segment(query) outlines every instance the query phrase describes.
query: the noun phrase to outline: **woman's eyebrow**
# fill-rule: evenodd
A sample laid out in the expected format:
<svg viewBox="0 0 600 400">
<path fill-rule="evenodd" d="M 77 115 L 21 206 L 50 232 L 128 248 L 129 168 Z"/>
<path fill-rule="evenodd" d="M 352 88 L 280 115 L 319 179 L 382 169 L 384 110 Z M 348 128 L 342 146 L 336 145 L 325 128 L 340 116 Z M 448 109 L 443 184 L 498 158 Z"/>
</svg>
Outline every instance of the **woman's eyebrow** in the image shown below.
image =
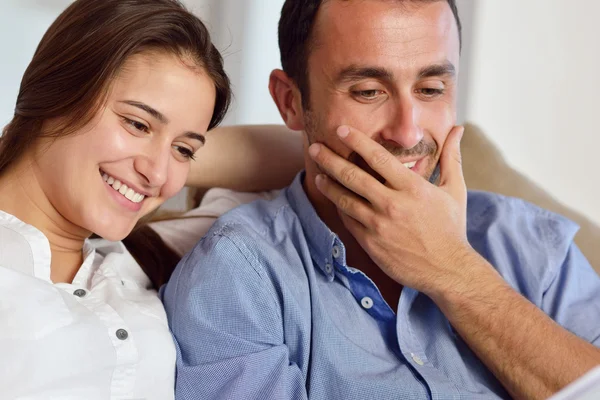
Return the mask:
<svg viewBox="0 0 600 400">
<path fill-rule="evenodd" d="M 163 124 L 169 124 L 169 119 L 163 114 L 152 107 L 144 103 L 137 101 L 130 100 L 121 101 L 119 102 L 126 104 L 136 107 L 146 112 Z M 200 141 L 203 146 L 206 141 L 205 136 L 195 132 L 189 131 L 184 133 L 184 136 L 192 139 Z"/>
<path fill-rule="evenodd" d="M 163 114 L 152 107 L 144 103 L 137 101 L 129 100 L 125 100 L 120 102 L 126 104 L 127 104 L 138 108 L 146 112 L 163 124 L 167 124 L 171 121 Z"/>
</svg>

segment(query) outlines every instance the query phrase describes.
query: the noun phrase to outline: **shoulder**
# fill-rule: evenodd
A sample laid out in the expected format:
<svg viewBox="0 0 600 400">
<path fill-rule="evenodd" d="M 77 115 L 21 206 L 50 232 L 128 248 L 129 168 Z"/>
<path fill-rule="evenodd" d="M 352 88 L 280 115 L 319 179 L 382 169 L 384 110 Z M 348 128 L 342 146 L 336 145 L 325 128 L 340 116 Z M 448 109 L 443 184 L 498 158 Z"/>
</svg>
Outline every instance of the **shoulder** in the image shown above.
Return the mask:
<svg viewBox="0 0 600 400">
<path fill-rule="evenodd" d="M 270 275 L 272 267 L 280 263 L 289 255 L 281 251 L 279 244 L 283 241 L 288 241 L 294 230 L 301 229 L 296 223 L 297 217 L 288 203 L 285 195 L 281 194 L 273 200 L 259 200 L 238 207 L 219 217 L 207 233 L 182 260 L 176 269 L 174 277 L 180 280 L 195 281 L 199 282 L 203 285 L 212 278 L 206 275 L 218 273 L 231 278 L 235 276 L 240 280 L 242 276 L 263 279 Z"/>
<path fill-rule="evenodd" d="M 246 302 L 262 299 L 277 309 L 281 305 L 282 291 L 292 275 L 295 284 L 302 286 L 308 283 L 304 269 L 305 261 L 301 254 L 305 238 L 297 216 L 290 205 L 283 191 L 278 197 L 270 201 L 260 200 L 239 207 L 220 217 L 208 232 L 182 260 L 177 267 L 164 292 L 164 299 L 168 311 L 180 304 L 195 304 L 199 298 L 204 299 L 211 294 L 233 298 L 246 298 Z"/>
<path fill-rule="evenodd" d="M 212 242 L 220 237 L 226 237 L 235 245 L 244 249 L 246 243 L 260 243 L 264 246 L 269 247 L 275 244 L 283 236 L 287 236 L 298 221 L 298 218 L 288 201 L 284 191 L 273 198 L 261 198 L 233 209 L 217 219 L 205 236 L 206 242 Z"/>
<path fill-rule="evenodd" d="M 563 245 L 572 241 L 579 228 L 577 224 L 567 218 L 520 199 L 482 191 L 469 191 L 467 208 L 468 228 L 470 232 L 481 234 L 488 233 L 491 229 L 499 231 L 505 231 L 516 238 L 522 237 L 537 238 L 552 246 Z"/>
<path fill-rule="evenodd" d="M 481 191 L 469 191 L 467 211 L 467 232 L 470 244 L 495 267 L 513 286 L 524 285 L 528 282 L 538 281 L 545 285 L 557 274 L 573 244 L 573 239 L 579 228 L 577 224 L 564 217 L 520 199 Z"/>
</svg>

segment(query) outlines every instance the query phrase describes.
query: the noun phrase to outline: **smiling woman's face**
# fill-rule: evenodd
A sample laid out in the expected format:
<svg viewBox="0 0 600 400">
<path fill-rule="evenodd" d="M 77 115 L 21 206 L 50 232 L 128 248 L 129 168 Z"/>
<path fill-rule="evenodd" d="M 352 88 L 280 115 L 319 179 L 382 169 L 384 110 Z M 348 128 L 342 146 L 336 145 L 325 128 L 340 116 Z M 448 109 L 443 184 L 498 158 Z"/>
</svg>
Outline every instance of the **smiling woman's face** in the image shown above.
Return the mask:
<svg viewBox="0 0 600 400">
<path fill-rule="evenodd" d="M 176 56 L 153 52 L 140 54 L 130 58 L 114 81 L 105 104 L 90 123 L 76 134 L 60 138 L 54 141 L 40 140 L 34 150 L 34 170 L 38 181 L 52 206 L 71 223 L 110 240 L 120 240 L 129 234 L 139 219 L 162 204 L 165 200 L 173 196 L 184 186 L 190 167 L 191 156 L 201 147 L 214 110 L 216 92 L 213 82 L 201 68 L 186 63 Z"/>
</svg>

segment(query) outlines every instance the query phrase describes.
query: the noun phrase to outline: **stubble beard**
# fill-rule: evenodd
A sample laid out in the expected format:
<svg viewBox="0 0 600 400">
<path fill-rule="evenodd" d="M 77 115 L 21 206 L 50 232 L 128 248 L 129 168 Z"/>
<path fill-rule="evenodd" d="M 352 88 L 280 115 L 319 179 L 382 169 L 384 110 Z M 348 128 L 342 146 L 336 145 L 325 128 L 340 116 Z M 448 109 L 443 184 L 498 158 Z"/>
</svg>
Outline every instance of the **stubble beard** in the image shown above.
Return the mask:
<svg viewBox="0 0 600 400">
<path fill-rule="evenodd" d="M 420 158 L 429 158 L 436 161 L 430 165 L 427 172 L 422 177 L 434 184 L 438 184 L 439 178 L 439 165 L 438 161 L 435 157 L 438 151 L 438 146 L 434 141 L 426 142 L 424 139 L 412 148 L 408 149 L 394 145 L 391 141 L 375 140 L 393 156 L 397 158 L 420 156 Z M 305 132 L 310 145 L 316 142 L 325 142 L 326 134 L 322 118 L 310 109 L 304 110 L 304 120 Z M 362 157 L 357 152 L 352 152 L 346 159 L 356 165 L 380 182 L 385 184 L 386 180 L 381 175 L 374 171 Z M 323 172 L 318 166 L 316 167 Z"/>
</svg>

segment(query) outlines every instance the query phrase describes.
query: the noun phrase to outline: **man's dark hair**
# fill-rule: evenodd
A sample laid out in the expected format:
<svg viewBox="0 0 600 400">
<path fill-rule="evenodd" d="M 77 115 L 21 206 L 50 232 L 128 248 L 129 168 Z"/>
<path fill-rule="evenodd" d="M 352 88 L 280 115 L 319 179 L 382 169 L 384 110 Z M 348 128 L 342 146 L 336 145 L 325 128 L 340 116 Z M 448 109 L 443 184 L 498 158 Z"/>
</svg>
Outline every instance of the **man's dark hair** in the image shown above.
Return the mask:
<svg viewBox="0 0 600 400">
<path fill-rule="evenodd" d="M 309 109 L 307 67 L 311 46 L 311 36 L 313 31 L 318 10 L 327 0 L 286 0 L 283 6 L 279 23 L 279 44 L 282 67 L 288 76 L 295 81 L 302 95 L 303 108 Z M 462 28 L 455 0 L 446 0 L 451 9 L 457 24 L 460 42 L 462 43 Z M 445 0 L 396 0 L 398 1 L 421 2 L 433 2 Z"/>
</svg>

